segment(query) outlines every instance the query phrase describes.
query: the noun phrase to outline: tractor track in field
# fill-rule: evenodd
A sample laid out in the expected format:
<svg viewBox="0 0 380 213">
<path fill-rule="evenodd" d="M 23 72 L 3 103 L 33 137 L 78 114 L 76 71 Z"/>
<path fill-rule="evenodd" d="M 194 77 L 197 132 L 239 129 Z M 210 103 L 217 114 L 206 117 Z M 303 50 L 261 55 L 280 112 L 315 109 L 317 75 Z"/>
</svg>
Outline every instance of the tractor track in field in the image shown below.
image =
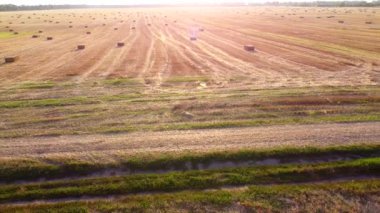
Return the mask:
<svg viewBox="0 0 380 213">
<path fill-rule="evenodd" d="M 215 66 L 215 64 L 210 64 L 208 59 L 206 58 L 202 58 L 204 57 L 190 47 L 189 48 L 190 43 L 192 45 L 188 40 L 184 40 L 183 38 L 178 36 L 177 31 L 176 33 L 174 29 L 166 29 L 165 32 L 166 36 L 171 39 L 167 41 L 169 42 L 172 48 L 176 49 L 177 53 L 182 56 L 183 59 L 188 62 L 191 66 L 195 66 L 198 70 L 197 71 L 207 75 L 207 73 L 210 73 L 213 65 Z M 220 67 L 218 67 L 220 71 L 224 70 Z"/>
<path fill-rule="evenodd" d="M 223 61 L 219 60 L 212 55 L 211 56 L 207 50 L 203 49 L 198 45 L 190 41 L 188 37 L 183 33 L 178 32 L 178 29 L 174 30 L 174 29 L 170 31 L 172 40 L 179 46 L 185 48 L 187 53 L 190 54 L 190 60 L 194 61 L 199 66 L 203 66 L 205 71 L 208 76 L 212 76 L 217 81 L 223 81 L 223 79 L 228 79 L 230 71 L 233 67 L 226 65 Z"/>
<path fill-rule="evenodd" d="M 121 48 L 116 47 L 116 39 L 115 42 L 114 48 L 109 49 L 107 53 L 87 70 L 83 74 L 82 73 L 78 79 L 78 81 L 82 81 L 86 80 L 89 76 L 92 76 L 97 74 L 106 77 L 112 73 L 113 71 L 114 73 L 114 68 L 117 67 L 116 65 L 124 56 L 129 50 L 132 45 L 137 38 L 136 34 L 129 31 L 126 37 L 124 37 L 121 39 L 117 40 L 117 42 L 126 42 L 124 43 L 128 44 Z M 128 28 L 130 27 L 129 25 Z"/>
<path fill-rule="evenodd" d="M 351 62 L 347 59 L 319 51 L 313 50 L 302 46 L 292 45 L 286 43 L 273 40 L 269 40 L 259 37 L 253 38 L 258 42 L 258 46 L 262 47 L 254 57 L 252 58 L 261 63 L 250 62 L 256 66 L 262 64 L 263 70 L 271 76 L 277 73 L 281 76 L 275 79 L 282 79 L 282 83 L 279 85 L 288 85 L 289 81 L 293 82 L 297 85 L 303 85 L 307 82 L 311 81 L 312 83 L 317 85 L 322 84 L 341 83 L 343 82 L 331 82 L 331 78 L 340 79 L 348 79 L 354 72 L 363 77 L 359 78 L 352 78 L 351 81 L 358 81 L 355 83 L 370 84 L 374 83 L 370 80 L 371 72 L 368 68 L 367 62 Z M 222 46 L 224 44 L 230 45 L 229 52 L 237 47 L 241 47 L 243 45 L 235 42 L 246 43 L 250 43 L 240 31 L 235 31 L 228 28 L 215 25 L 206 24 L 206 26 L 211 28 L 204 34 L 206 40 L 209 33 L 210 35 L 209 41 L 217 42 L 220 41 Z M 300 56 L 291 58 L 279 57 L 273 54 L 273 50 L 269 51 L 273 47 L 274 43 L 277 49 L 281 49 L 281 52 Z M 316 63 L 321 58 L 326 58 L 326 62 L 339 67 L 332 73 L 326 64 L 324 65 Z M 269 77 L 265 75 L 259 77 L 261 80 Z M 234 55 L 238 58 L 245 59 L 242 55 Z M 264 60 L 267 63 L 271 62 L 271 66 L 263 64 Z M 214 33 L 215 30 L 219 30 L 219 34 Z M 300 61 L 300 58 L 307 58 L 303 61 Z M 231 35 L 235 35 L 232 40 L 228 38 L 232 38 Z M 220 31 L 220 29 L 224 29 L 226 31 Z M 309 54 L 304 54 L 306 50 Z M 355 64 L 348 66 L 351 63 Z"/>
</svg>

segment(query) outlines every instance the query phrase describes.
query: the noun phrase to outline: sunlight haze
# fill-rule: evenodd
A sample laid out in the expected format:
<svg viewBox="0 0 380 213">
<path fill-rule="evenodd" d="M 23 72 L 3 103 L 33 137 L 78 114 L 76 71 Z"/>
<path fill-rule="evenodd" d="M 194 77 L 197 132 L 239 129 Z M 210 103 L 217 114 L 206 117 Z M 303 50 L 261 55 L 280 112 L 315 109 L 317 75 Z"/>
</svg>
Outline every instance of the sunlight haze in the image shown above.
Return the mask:
<svg viewBox="0 0 380 213">
<path fill-rule="evenodd" d="M 202 4 L 200 3 L 207 4 L 234 3 L 261 3 L 270 2 L 272 1 L 260 0 L 182 0 L 178 1 L 166 0 L 143 0 L 139 1 L 123 0 L 54 0 L 56 1 L 42 0 L 33 1 L 27 0 L 21 0 L 17 1 L 11 0 L 0 0 L 0 4 L 5 4 L 28 5 L 45 5 L 54 4 L 59 5 L 68 4 L 77 5 L 81 4 L 94 5 L 133 5 L 140 4 L 138 5 L 145 4 Z M 306 2 L 312 0 L 278 0 L 278 2 Z"/>
</svg>

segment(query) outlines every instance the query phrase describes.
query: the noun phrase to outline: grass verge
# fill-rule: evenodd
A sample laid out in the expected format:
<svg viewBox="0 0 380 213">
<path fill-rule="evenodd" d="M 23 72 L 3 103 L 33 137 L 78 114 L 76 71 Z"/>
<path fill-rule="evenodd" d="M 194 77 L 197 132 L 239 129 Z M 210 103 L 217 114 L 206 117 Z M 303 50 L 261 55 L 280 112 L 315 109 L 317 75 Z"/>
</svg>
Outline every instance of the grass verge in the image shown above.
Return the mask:
<svg viewBox="0 0 380 213">
<path fill-rule="evenodd" d="M 380 175 L 380 158 L 366 158 L 357 160 L 342 162 L 335 162 L 314 164 L 252 167 L 202 171 L 175 172 L 157 175 L 153 174 L 124 176 L 119 176 L 100 178 L 92 178 L 84 179 L 46 182 L 35 184 L 7 185 L 0 186 L 0 202 L 8 202 L 28 200 L 68 198 L 74 198 L 84 196 L 100 196 L 150 192 L 168 192 L 192 189 L 207 189 L 225 186 L 234 186 L 254 184 L 297 183 L 311 181 L 329 180 L 333 178 L 337 178 L 368 175 L 373 176 Z"/>
<path fill-rule="evenodd" d="M 20 206 L 6 206 L 0 207 L 1 212 L 78 212 L 183 212 L 257 212 L 335 212 L 360 212 L 362 211 L 375 212 L 380 189 L 380 181 L 376 180 L 366 180 L 364 181 L 351 181 L 316 184 L 289 185 L 251 186 L 245 189 L 228 189 L 208 191 L 187 191 L 172 193 L 167 193 L 140 195 L 132 195 L 110 200 L 63 202 L 48 204 L 31 204 Z"/>
<path fill-rule="evenodd" d="M 58 178 L 83 176 L 112 169 L 132 173 L 137 172 L 161 170 L 165 170 L 169 171 L 176 170 L 182 171 L 183 170 L 196 169 L 199 167 L 206 167 L 212 163 L 220 163 L 231 162 L 235 164 L 242 162 L 250 162 L 252 163 L 269 159 L 276 159 L 280 164 L 293 163 L 300 159 L 304 161 L 317 161 L 330 160 L 331 156 L 335 159 L 344 158 L 350 158 L 354 159 L 368 157 L 380 156 L 380 145 L 362 145 L 358 146 L 342 146 L 323 148 L 308 147 L 302 148 L 287 148 L 268 150 L 244 150 L 204 153 L 198 153 L 172 154 L 168 153 L 164 154 L 141 155 L 128 158 L 112 164 L 104 164 L 66 159 L 59 159 L 59 163 L 52 160 L 46 162 L 38 160 L 22 159 L 0 160 L 0 182 L 8 182 L 20 180 L 35 180 L 41 178 L 51 179 Z"/>
</svg>

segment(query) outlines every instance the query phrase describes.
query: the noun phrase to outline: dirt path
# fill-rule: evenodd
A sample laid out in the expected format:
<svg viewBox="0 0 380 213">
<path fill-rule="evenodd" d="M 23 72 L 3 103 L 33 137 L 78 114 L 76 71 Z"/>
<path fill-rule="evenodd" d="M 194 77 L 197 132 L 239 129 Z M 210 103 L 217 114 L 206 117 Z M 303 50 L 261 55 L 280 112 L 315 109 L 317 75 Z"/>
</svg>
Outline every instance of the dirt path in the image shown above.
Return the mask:
<svg viewBox="0 0 380 213">
<path fill-rule="evenodd" d="M 179 131 L 151 132 L 141 132 L 121 134 L 105 135 L 64 136 L 58 137 L 23 138 L 17 139 L 4 139 L 0 140 L 0 155 L 3 158 L 14 157 L 30 157 L 34 158 L 55 157 L 68 157 L 99 161 L 111 161 L 123 155 L 140 154 L 146 154 L 150 152 L 183 151 L 196 151 L 200 152 L 216 150 L 226 150 L 246 148 L 278 148 L 286 146 L 321 146 L 342 145 L 359 144 L 363 143 L 380 144 L 380 122 L 367 123 L 327 124 L 303 125 L 292 125 L 260 127 L 238 128 Z"/>
</svg>

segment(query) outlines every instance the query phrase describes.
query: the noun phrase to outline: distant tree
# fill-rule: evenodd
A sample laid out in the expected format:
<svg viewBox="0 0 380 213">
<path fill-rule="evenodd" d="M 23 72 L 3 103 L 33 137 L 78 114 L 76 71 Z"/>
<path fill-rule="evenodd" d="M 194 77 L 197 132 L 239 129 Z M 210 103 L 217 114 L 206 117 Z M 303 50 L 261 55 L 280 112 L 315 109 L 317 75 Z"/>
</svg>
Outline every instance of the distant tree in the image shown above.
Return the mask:
<svg viewBox="0 0 380 213">
<path fill-rule="evenodd" d="M 282 3 L 277 1 L 268 2 L 264 5 L 285 6 L 294 6 L 315 7 L 313 6 L 320 7 L 359 7 L 357 6 L 364 7 L 372 7 L 376 6 L 376 7 L 380 6 L 380 0 L 377 0 L 370 3 L 365 1 L 330 1 L 298 2 L 286 2 Z M 19 6 L 11 4 L 4 4 L 0 6 L 0 11 L 10 11 L 33 10 L 41 10 L 64 9 L 87 8 L 109 8 L 132 7 L 145 7 L 148 5 L 137 5 L 131 6 L 121 5 L 117 6 L 117 5 L 110 6 L 104 5 L 106 6 L 82 5 L 43 5 L 27 6 L 25 5 Z M 247 5 L 241 3 L 225 3 L 224 6 L 230 6 Z M 164 5 L 150 5 L 150 7 L 155 7 L 162 6 Z M 251 6 L 256 5 L 261 5 L 256 3 L 252 3 Z"/>
<path fill-rule="evenodd" d="M 9 4 L 3 4 L 5 5 L 0 5 L 0 11 L 12 11 L 31 10 L 42 10 L 61 9 L 66 9 L 83 8 L 87 8 L 92 6 L 82 5 L 40 5 L 28 6 L 24 5 L 20 6 Z"/>
</svg>

